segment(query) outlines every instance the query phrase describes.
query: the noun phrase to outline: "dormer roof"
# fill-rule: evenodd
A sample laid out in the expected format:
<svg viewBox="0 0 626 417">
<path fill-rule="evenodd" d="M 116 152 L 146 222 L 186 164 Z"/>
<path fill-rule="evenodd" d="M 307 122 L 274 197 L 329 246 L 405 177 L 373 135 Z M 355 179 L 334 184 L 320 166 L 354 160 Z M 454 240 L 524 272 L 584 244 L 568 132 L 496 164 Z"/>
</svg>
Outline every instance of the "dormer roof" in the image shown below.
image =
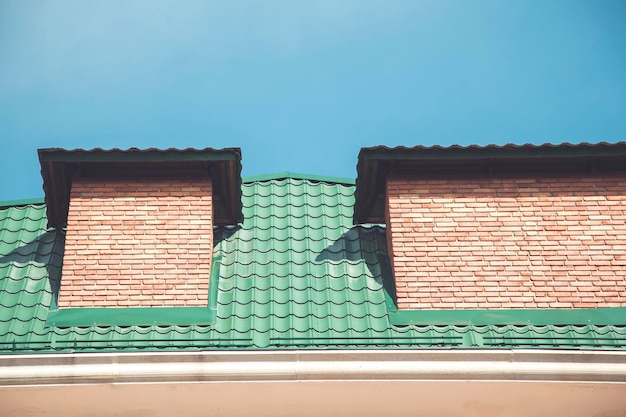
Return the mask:
<svg viewBox="0 0 626 417">
<path fill-rule="evenodd" d="M 384 223 L 384 208 L 385 182 L 387 176 L 427 176 L 434 177 L 496 175 L 540 175 L 554 173 L 603 173 L 626 172 L 626 142 L 612 143 L 601 142 L 596 144 L 585 143 L 575 144 L 568 143 L 535 145 L 531 144 L 517 145 L 516 144 L 479 146 L 475 145 L 465 146 L 454 145 L 449 147 L 435 146 L 394 147 L 380 146 L 362 148 L 358 156 L 354 219 L 354 224 L 373 223 Z"/>
<path fill-rule="evenodd" d="M 196 178 L 209 177 L 213 179 L 215 225 L 234 225 L 242 222 L 241 191 L 241 150 L 237 148 L 215 149 L 211 148 L 197 149 L 160 149 L 152 148 L 146 149 L 130 148 L 125 150 L 116 148 L 107 150 L 99 148 L 89 150 L 81 149 L 68 150 L 59 148 L 38 149 L 49 227 L 56 228 L 66 228 L 72 179 L 77 177 L 84 178 L 143 178 Z"/>
</svg>

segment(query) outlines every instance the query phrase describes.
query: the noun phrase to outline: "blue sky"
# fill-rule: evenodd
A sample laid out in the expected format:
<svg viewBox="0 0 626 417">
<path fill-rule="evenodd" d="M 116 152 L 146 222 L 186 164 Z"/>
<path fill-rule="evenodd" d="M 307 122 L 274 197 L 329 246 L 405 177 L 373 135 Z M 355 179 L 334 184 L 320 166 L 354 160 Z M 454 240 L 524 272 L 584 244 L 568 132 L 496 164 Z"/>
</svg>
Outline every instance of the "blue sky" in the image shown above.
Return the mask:
<svg viewBox="0 0 626 417">
<path fill-rule="evenodd" d="M 625 141 L 626 133 L 626 1 L 527 0 L 521 1 L 286 1 L 40 1 L 0 0 L 0 126 L 1 154 L 0 201 L 43 196 L 36 149 L 43 147 L 83 148 L 142 147 L 242 147 L 244 176 L 285 171 L 354 178 L 358 150 L 365 146 L 536 143 Z"/>
</svg>

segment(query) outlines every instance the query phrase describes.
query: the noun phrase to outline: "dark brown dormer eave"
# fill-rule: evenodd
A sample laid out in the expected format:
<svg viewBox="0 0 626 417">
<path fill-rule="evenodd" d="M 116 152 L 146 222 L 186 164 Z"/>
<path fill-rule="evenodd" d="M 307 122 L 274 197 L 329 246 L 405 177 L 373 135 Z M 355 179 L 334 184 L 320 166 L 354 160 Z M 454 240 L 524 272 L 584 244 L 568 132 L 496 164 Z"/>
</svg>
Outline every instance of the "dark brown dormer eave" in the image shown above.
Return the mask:
<svg viewBox="0 0 626 417">
<path fill-rule="evenodd" d="M 591 144 L 587 143 L 574 144 L 515 145 L 511 144 L 500 146 L 493 145 L 464 147 L 455 145 L 450 147 L 433 146 L 397 147 L 392 148 L 381 146 L 362 148 L 358 156 L 354 219 L 355 224 L 385 222 L 385 184 L 388 176 L 424 177 L 439 178 L 497 175 L 537 175 L 546 174 L 611 173 L 626 172 L 626 141 L 612 144 L 606 143 Z"/>
<path fill-rule="evenodd" d="M 48 226 L 54 228 L 66 228 L 72 180 L 79 177 L 84 178 L 197 178 L 208 177 L 212 178 L 214 194 L 214 225 L 235 225 L 243 221 L 241 201 L 241 150 L 237 148 L 215 149 L 211 148 L 199 149 L 143 149 L 131 148 L 126 150 L 118 149 L 67 150 L 59 148 L 38 149 L 48 220 Z"/>
</svg>

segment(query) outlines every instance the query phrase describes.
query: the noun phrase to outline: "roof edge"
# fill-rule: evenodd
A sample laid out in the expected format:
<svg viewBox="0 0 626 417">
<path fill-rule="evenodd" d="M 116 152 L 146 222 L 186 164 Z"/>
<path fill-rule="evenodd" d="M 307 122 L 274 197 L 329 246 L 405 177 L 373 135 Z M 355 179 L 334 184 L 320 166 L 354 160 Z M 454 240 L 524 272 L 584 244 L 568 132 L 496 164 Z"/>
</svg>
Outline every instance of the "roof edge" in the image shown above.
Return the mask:
<svg viewBox="0 0 626 417">
<path fill-rule="evenodd" d="M 356 181 L 353 179 L 344 177 L 326 176 L 321 175 L 297 173 L 285 171 L 286 172 L 281 172 L 266 174 L 262 174 L 242 177 L 242 182 L 244 183 L 259 182 L 286 179 L 297 179 L 321 182 L 335 183 L 347 185 L 355 185 Z"/>
<path fill-rule="evenodd" d="M 66 227 L 73 179 L 78 176 L 94 178 L 155 177 L 161 176 L 186 177 L 209 177 L 213 180 L 214 190 L 220 197 L 213 202 L 219 202 L 214 208 L 214 223 L 220 225 L 238 224 L 243 220 L 241 202 L 241 148 L 216 149 L 212 148 L 196 149 L 191 148 L 181 149 L 170 148 L 166 149 L 151 148 L 147 149 L 131 148 L 124 150 L 117 148 L 107 150 L 100 148 L 89 150 L 80 149 L 68 150 L 60 148 L 44 148 L 37 150 L 40 163 L 48 218 L 48 227 L 57 228 Z M 155 166 L 163 168 L 156 171 Z"/>
<path fill-rule="evenodd" d="M 121 383 L 223 381 L 273 381 L 314 380 L 318 381 L 407 380 L 435 380 L 454 381 L 464 380 L 613 382 L 626 383 L 626 352 L 583 351 L 523 350 L 509 350 L 393 351 L 384 350 L 368 351 L 343 351 L 235 352 L 203 352 L 79 354 L 0 355 L 0 386 L 14 385 L 51 384 L 71 385 L 86 383 Z"/>
<path fill-rule="evenodd" d="M 203 160 L 241 160 L 241 149 L 236 147 L 218 149 L 206 147 L 201 149 L 189 148 L 182 149 L 172 148 L 163 149 L 153 148 L 142 149 L 134 147 L 126 149 L 114 148 L 108 149 L 98 148 L 88 149 L 74 149 L 70 150 L 61 148 L 41 148 L 37 150 L 41 161 L 52 162 L 123 162 L 174 161 Z"/>
<path fill-rule="evenodd" d="M 39 204 L 44 204 L 45 202 L 43 197 L 39 198 L 34 198 L 22 199 L 14 200 L 0 201 L 0 209 L 16 207 Z"/>
<path fill-rule="evenodd" d="M 611 142 L 602 141 L 597 143 L 583 142 L 575 144 L 565 142 L 557 144 L 547 143 L 537 145 L 529 143 L 519 145 L 511 143 L 503 145 L 473 145 L 463 146 L 459 145 L 443 146 L 438 145 L 430 146 L 419 145 L 411 147 L 402 146 L 392 147 L 382 145 L 360 148 L 358 159 L 438 159 L 461 158 L 490 157 L 488 158 L 509 157 L 523 158 L 532 157 L 558 157 L 581 156 L 592 156 L 603 155 L 614 156 L 616 152 L 620 154 L 626 154 L 626 141 Z"/>
<path fill-rule="evenodd" d="M 578 144 L 564 143 L 535 145 L 531 144 L 517 145 L 513 144 L 480 146 L 476 145 L 465 146 L 453 145 L 448 147 L 436 146 L 393 147 L 379 146 L 361 148 L 358 156 L 355 198 L 354 223 L 381 222 L 384 218 L 384 198 L 387 178 L 391 176 L 412 177 L 455 177 L 505 175 L 527 175 L 587 173 L 626 173 L 626 142 L 599 142 L 594 144 L 583 142 Z"/>
</svg>

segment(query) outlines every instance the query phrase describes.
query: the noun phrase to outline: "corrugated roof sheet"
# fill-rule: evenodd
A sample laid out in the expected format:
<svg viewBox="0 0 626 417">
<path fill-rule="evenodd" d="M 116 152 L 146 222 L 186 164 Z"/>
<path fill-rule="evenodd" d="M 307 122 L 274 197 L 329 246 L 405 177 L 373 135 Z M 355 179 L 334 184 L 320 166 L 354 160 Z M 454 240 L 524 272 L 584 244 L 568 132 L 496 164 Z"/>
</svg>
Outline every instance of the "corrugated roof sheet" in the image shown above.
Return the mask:
<svg viewBox="0 0 626 417">
<path fill-rule="evenodd" d="M 626 142 L 599 142 L 593 143 L 587 142 L 573 143 L 563 142 L 558 144 L 554 143 L 532 144 L 533 143 L 518 144 L 510 143 L 502 145 L 493 144 L 483 145 L 472 144 L 464 146 L 456 144 L 448 146 L 435 145 L 429 146 L 421 145 L 409 146 L 398 146 L 392 147 L 381 145 L 370 147 L 362 148 L 362 151 L 375 151 L 379 150 L 402 151 L 427 151 L 432 150 L 436 151 L 443 150 L 491 150 L 506 149 L 518 152 L 525 149 L 530 150 L 534 149 L 543 151 L 549 149 L 555 149 L 559 150 L 568 149 L 617 149 L 626 147 Z"/>
<path fill-rule="evenodd" d="M 171 154 L 181 155 L 188 154 L 192 155 L 200 153 L 228 154 L 234 151 L 240 153 L 240 148 L 214 148 L 210 147 L 200 148 L 174 148 L 172 147 L 163 149 L 154 147 L 148 148 L 142 148 L 130 147 L 125 149 L 119 148 L 114 148 L 106 149 L 97 147 L 97 148 L 86 149 L 80 148 L 69 149 L 59 148 L 43 148 L 40 150 L 47 152 L 59 152 L 65 154 L 69 153 L 85 155 L 86 154 L 108 154 L 113 155 L 121 153 L 128 154 L 136 154 L 144 156 L 149 153 L 166 155 Z"/>
<path fill-rule="evenodd" d="M 0 210 L 0 352 L 68 352 L 72 351 L 250 349 L 336 348 L 510 348 L 514 347 L 549 348 L 626 349 L 626 326 L 604 325 L 544 325 L 433 325 L 429 324 L 393 326 L 389 322 L 383 286 L 384 272 L 381 261 L 386 256 L 385 229 L 380 225 L 352 226 L 354 186 L 317 177 L 313 180 L 290 178 L 253 181 L 242 185 L 244 222 L 240 228 L 223 227 L 216 229 L 216 255 L 222 257 L 219 284 L 217 319 L 214 325 L 167 326 L 93 326 L 60 328 L 45 326 L 46 316 L 60 277 L 64 237 L 62 231 L 46 231 L 45 205 L 39 204 Z"/>
</svg>

